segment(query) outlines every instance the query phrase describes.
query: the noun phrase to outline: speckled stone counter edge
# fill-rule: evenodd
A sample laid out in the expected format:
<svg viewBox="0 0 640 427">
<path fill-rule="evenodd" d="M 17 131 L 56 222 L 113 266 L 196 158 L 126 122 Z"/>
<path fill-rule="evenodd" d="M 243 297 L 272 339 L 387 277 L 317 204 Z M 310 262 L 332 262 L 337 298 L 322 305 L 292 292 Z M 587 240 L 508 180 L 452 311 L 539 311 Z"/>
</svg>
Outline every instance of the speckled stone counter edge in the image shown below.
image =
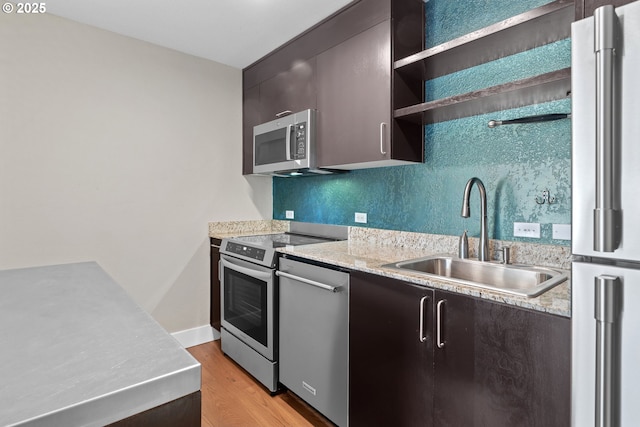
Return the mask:
<svg viewBox="0 0 640 427">
<path fill-rule="evenodd" d="M 357 227 L 350 227 L 349 234 L 349 242 L 364 242 L 377 246 L 389 246 L 430 252 L 432 254 L 457 254 L 458 248 L 458 236 L 439 235 Z M 492 260 L 499 260 L 500 258 L 498 250 L 504 246 L 511 247 L 511 262 L 564 269 L 570 269 L 571 252 L 569 247 L 496 240 L 489 239 L 489 250 Z M 469 257 L 477 257 L 478 238 L 469 237 Z"/>
<path fill-rule="evenodd" d="M 266 234 L 284 232 L 289 231 L 289 221 L 273 220 L 250 220 L 246 221 L 209 222 L 208 226 L 209 230 L 209 237 L 221 238 L 252 234 Z"/>
<path fill-rule="evenodd" d="M 349 227 L 349 240 L 345 242 L 335 242 L 278 249 L 282 252 L 317 261 L 406 281 L 430 287 L 472 296 L 567 317 L 571 316 L 571 284 L 570 279 L 536 298 L 529 298 L 506 294 L 453 283 L 449 281 L 435 279 L 382 267 L 384 264 L 436 254 L 457 254 L 458 236 L 439 235 L 359 227 Z M 570 269 L 571 255 L 569 247 L 494 240 L 489 241 L 490 254 L 494 260 L 499 258 L 497 249 L 506 246 L 511 247 L 511 258 L 513 263 L 536 265 L 566 270 Z M 262 221 L 246 221 L 209 223 L 209 236 L 221 238 L 239 235 L 288 231 L 289 225 L 288 221 L 270 220 Z M 470 257 L 476 257 L 478 238 L 469 238 Z"/>
</svg>

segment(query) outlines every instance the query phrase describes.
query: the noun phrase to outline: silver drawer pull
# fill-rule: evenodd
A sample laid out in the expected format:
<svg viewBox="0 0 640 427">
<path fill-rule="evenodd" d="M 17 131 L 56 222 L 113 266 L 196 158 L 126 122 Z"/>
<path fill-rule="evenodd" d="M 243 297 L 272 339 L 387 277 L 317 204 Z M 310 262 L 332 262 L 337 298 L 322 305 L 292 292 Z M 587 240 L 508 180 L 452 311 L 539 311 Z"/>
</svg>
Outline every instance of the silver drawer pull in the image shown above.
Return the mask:
<svg viewBox="0 0 640 427">
<path fill-rule="evenodd" d="M 437 304 L 437 316 L 436 320 L 437 324 L 436 323 L 437 335 L 437 347 L 440 348 L 444 348 L 445 346 L 445 342 L 442 338 L 442 307 L 446 301 L 447 300 L 440 300 Z"/>
<path fill-rule="evenodd" d="M 385 137 L 385 133 L 386 123 L 382 122 L 380 124 L 380 151 L 382 155 L 386 155 L 387 153 L 385 149 L 385 142 L 386 138 Z"/>
<path fill-rule="evenodd" d="M 290 110 L 285 110 L 276 114 L 275 115 L 276 118 L 279 118 L 292 114 L 292 111 Z"/>
<path fill-rule="evenodd" d="M 280 277 L 284 277 L 313 286 L 332 292 L 337 292 L 342 288 L 339 286 L 333 286 L 327 285 L 323 283 L 297 276 L 284 272 L 280 271 L 276 271 L 276 275 Z"/>
<path fill-rule="evenodd" d="M 425 302 L 430 298 L 427 296 L 423 296 L 420 301 L 420 305 L 419 310 L 420 308 L 419 323 L 419 340 L 420 342 L 424 342 L 428 339 L 424 332 L 424 320 Z"/>
</svg>

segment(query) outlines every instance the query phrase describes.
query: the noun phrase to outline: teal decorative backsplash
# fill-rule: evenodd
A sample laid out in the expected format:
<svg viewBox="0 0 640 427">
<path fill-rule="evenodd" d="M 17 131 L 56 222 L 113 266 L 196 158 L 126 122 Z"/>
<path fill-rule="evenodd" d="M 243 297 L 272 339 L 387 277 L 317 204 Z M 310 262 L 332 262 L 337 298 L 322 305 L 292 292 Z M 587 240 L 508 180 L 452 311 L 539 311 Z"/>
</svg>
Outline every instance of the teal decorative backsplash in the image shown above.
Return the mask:
<svg viewBox="0 0 640 427">
<path fill-rule="evenodd" d="M 560 41 L 474 67 L 466 69 L 431 80 L 425 82 L 425 99 L 429 101 L 457 95 L 522 79 L 566 68 L 571 66 L 571 49 L 570 38 Z"/>
<path fill-rule="evenodd" d="M 471 217 L 467 219 L 460 216 L 463 192 L 467 180 L 475 176 L 482 180 L 487 190 L 489 237 L 495 239 L 569 245 L 569 241 L 552 239 L 552 224 L 569 224 L 571 220 L 571 121 L 567 119 L 540 123 L 510 125 L 488 128 L 488 120 L 506 120 L 533 115 L 555 113 L 570 113 L 570 99 L 556 101 L 434 124 L 425 127 L 425 162 L 421 164 L 351 171 L 346 174 L 297 178 L 273 178 L 273 218 L 285 220 L 285 210 L 294 210 L 296 221 L 359 226 L 450 235 L 458 235 L 467 229 L 469 236 L 478 236 L 480 227 L 479 192 L 474 188 L 471 197 Z M 555 43 L 435 79 L 425 83 L 427 99 L 446 97 L 570 66 L 570 39 Z M 430 0 L 425 3 L 427 17 L 427 45 L 432 46 L 546 3 L 549 1 L 475 0 L 462 1 Z M 513 238 L 513 222 L 533 222 L 541 224 L 541 239 Z M 555 200 L 554 204 L 537 204 L 546 189 Z M 356 212 L 367 213 L 367 225 L 356 224 L 353 217 Z"/>
<path fill-rule="evenodd" d="M 554 241 L 551 236 L 552 223 L 570 224 L 570 119 L 532 124 L 505 125 L 491 129 L 486 125 L 490 119 L 508 120 L 522 116 L 570 111 L 570 100 L 558 101 L 435 124 L 426 127 L 425 163 L 412 165 L 351 171 L 347 174 L 298 178 L 273 178 L 273 218 L 285 220 L 285 210 L 295 210 L 295 221 L 348 225 L 361 225 L 354 222 L 354 212 L 368 213 L 368 227 L 451 235 L 457 235 L 467 228 L 470 236 L 479 236 L 479 192 L 474 188 L 471 197 L 471 217 L 465 220 L 460 214 L 464 187 L 468 179 L 475 176 L 482 180 L 487 190 L 489 238 L 569 245 L 569 241 Z M 513 238 L 513 222 L 536 222 L 541 224 L 541 239 Z M 536 195 L 540 200 L 545 189 L 556 199 L 554 204 L 536 204 Z"/>
<path fill-rule="evenodd" d="M 550 0 L 428 0 L 425 3 L 425 45 L 427 49 L 446 42 L 535 8 L 551 2 Z"/>
</svg>

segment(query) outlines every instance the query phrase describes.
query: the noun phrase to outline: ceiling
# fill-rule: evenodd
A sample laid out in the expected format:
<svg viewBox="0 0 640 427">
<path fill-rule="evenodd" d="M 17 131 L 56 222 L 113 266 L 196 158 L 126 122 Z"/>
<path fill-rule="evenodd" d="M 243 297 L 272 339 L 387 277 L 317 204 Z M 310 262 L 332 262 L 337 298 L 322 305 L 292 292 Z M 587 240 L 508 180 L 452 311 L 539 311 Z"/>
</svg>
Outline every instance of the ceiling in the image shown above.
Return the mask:
<svg viewBox="0 0 640 427">
<path fill-rule="evenodd" d="M 53 0 L 46 3 L 48 13 L 204 58 L 235 67 L 244 68 L 352 1 L 348 0 Z"/>
</svg>

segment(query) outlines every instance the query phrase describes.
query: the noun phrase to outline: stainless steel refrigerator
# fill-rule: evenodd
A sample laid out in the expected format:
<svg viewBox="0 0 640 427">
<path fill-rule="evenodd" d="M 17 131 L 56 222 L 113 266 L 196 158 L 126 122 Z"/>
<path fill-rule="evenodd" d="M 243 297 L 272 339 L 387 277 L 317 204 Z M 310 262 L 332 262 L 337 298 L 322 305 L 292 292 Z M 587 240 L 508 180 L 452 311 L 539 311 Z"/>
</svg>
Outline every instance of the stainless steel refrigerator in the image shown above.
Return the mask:
<svg viewBox="0 0 640 427">
<path fill-rule="evenodd" d="M 572 426 L 640 426 L 640 0 L 620 7 L 605 6 L 596 10 L 594 16 L 572 23 L 572 250 L 573 254 L 572 273 Z"/>
</svg>

